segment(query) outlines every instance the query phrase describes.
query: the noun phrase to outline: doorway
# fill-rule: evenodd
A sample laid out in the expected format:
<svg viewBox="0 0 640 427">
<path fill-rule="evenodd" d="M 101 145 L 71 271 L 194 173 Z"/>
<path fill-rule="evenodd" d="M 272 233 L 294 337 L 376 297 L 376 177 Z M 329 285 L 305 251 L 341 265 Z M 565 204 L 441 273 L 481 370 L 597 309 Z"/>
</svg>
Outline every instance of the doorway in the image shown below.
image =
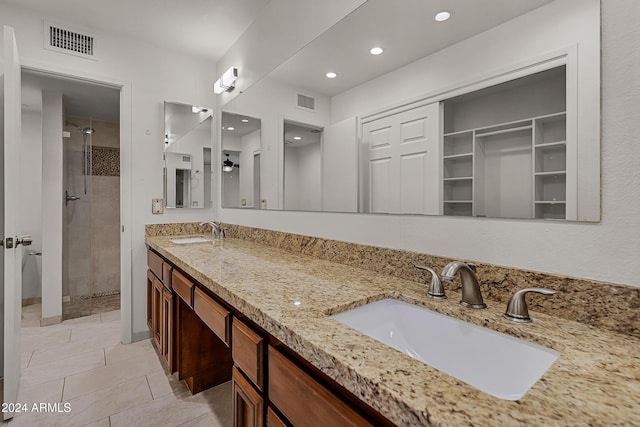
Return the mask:
<svg viewBox="0 0 640 427">
<path fill-rule="evenodd" d="M 56 311 L 60 313 L 59 320 L 81 317 L 120 308 L 120 128 L 120 89 L 32 72 L 23 71 L 23 135 L 30 135 L 30 140 L 24 141 L 27 146 L 40 146 L 42 183 L 31 191 L 30 199 L 25 201 L 24 211 L 32 212 L 34 218 L 29 225 L 35 241 L 41 244 L 54 235 L 61 236 L 61 253 L 41 246 L 33 248 L 42 254 L 42 266 L 40 284 L 23 283 L 23 288 L 40 289 L 33 301 L 41 300 L 43 324 L 55 323 L 58 316 L 52 316 Z M 42 215 L 51 207 L 50 198 L 59 185 L 61 189 L 62 207 L 62 222 L 47 224 Z M 51 103 L 56 104 L 60 98 L 61 109 L 51 108 Z M 56 128 L 57 121 L 63 123 L 60 134 Z M 37 162 L 32 162 L 32 169 L 36 169 Z M 60 158 L 51 152 L 62 154 Z M 61 277 L 61 282 L 54 277 Z"/>
</svg>

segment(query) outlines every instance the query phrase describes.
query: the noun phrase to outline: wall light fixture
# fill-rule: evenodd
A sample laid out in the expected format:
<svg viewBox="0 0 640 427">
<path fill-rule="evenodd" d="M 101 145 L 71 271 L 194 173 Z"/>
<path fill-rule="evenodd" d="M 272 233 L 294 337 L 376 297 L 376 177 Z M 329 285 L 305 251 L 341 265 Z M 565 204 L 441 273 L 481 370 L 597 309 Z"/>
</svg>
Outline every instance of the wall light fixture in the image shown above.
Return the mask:
<svg viewBox="0 0 640 427">
<path fill-rule="evenodd" d="M 226 70 L 223 74 L 214 84 L 214 94 L 220 94 L 224 92 L 231 92 L 235 88 L 234 84 L 237 79 L 238 75 L 238 67 L 233 66 Z"/>
</svg>

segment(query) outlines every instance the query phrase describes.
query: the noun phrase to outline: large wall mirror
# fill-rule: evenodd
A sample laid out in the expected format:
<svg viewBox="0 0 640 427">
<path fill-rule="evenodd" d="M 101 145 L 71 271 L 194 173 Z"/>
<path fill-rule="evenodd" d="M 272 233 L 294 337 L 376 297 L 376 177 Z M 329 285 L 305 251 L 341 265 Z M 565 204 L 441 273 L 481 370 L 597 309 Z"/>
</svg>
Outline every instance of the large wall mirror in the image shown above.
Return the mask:
<svg viewBox="0 0 640 427">
<path fill-rule="evenodd" d="M 212 206 L 212 113 L 213 109 L 165 101 L 164 106 L 165 137 L 164 144 L 164 192 L 165 208 L 207 208 Z"/>
<path fill-rule="evenodd" d="M 251 190 L 228 198 L 223 193 L 223 207 L 393 214 L 415 214 L 527 219 L 600 221 L 600 0 L 491 0 L 480 2 L 442 0 L 390 2 L 383 0 L 369 0 L 261 80 L 223 106 L 223 121 L 232 117 L 259 118 L 260 133 L 249 150 L 240 149 L 229 132 L 222 130 L 223 157 L 251 170 Z M 450 18 L 437 22 L 436 15 L 446 9 Z M 259 168 L 249 158 L 259 152 Z"/>
</svg>

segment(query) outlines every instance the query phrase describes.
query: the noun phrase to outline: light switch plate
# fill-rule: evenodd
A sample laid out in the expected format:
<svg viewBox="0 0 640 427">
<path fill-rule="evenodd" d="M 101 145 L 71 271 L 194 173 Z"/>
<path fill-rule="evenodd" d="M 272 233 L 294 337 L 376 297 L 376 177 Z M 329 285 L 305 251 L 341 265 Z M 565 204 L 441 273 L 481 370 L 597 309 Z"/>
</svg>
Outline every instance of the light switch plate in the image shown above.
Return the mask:
<svg viewBox="0 0 640 427">
<path fill-rule="evenodd" d="M 163 199 L 152 199 L 152 213 L 155 214 L 163 214 Z"/>
</svg>

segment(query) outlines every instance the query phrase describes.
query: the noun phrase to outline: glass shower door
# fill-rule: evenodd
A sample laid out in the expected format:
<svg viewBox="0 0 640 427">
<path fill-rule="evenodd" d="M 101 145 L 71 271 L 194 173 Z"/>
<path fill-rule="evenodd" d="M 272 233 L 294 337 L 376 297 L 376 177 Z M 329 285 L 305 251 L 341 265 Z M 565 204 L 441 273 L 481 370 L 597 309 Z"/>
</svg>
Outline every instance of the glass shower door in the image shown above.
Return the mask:
<svg viewBox="0 0 640 427">
<path fill-rule="evenodd" d="M 63 188 L 65 192 L 65 198 L 63 218 L 63 266 L 62 270 L 63 278 L 63 320 L 92 315 L 92 283 L 91 200 L 91 150 L 92 144 L 91 119 L 88 120 L 89 127 L 81 127 L 86 123 L 76 123 L 66 122 L 65 130 L 69 133 L 70 137 L 64 138 L 63 161 Z"/>
</svg>

